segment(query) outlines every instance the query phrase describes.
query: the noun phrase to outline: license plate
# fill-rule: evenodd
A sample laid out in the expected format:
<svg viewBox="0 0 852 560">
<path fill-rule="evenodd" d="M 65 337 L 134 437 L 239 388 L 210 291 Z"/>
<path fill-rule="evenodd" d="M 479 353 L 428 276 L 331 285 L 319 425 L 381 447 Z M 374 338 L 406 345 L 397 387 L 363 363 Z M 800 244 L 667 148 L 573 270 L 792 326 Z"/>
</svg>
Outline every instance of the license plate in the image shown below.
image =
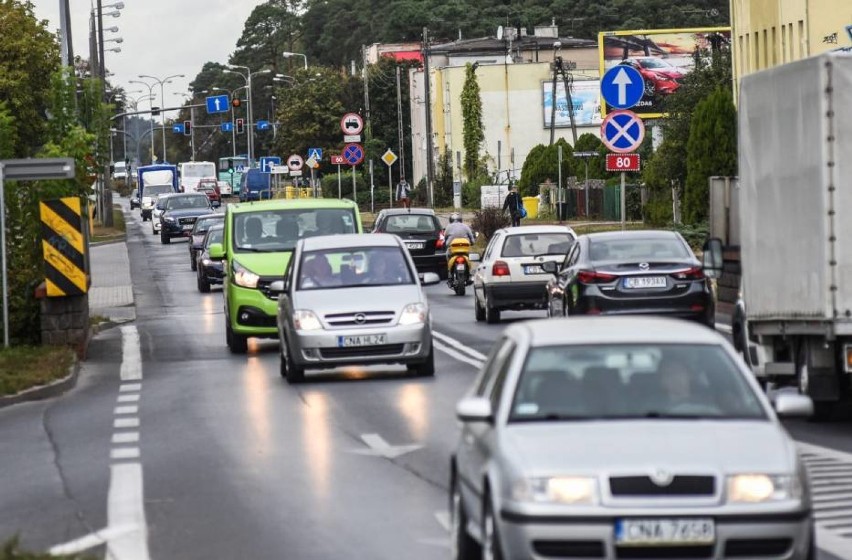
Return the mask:
<svg viewBox="0 0 852 560">
<path fill-rule="evenodd" d="M 457 264 L 456 266 L 456 270 L 459 271 L 463 271 L 466 269 L 466 265 L 462 264 Z"/>
<path fill-rule="evenodd" d="M 188 231 L 192 229 L 193 228 L 193 224 L 185 224 L 181 227 L 184 231 Z"/>
<path fill-rule="evenodd" d="M 523 270 L 525 274 L 540 274 L 545 273 L 540 265 L 524 265 Z"/>
<path fill-rule="evenodd" d="M 424 243 L 420 242 L 406 242 L 406 245 L 408 249 L 423 249 L 424 247 Z"/>
<path fill-rule="evenodd" d="M 381 345 L 386 344 L 386 334 L 375 334 L 371 335 L 343 336 L 338 336 L 338 347 L 344 348 L 347 347 L 355 347 Z"/>
<path fill-rule="evenodd" d="M 632 277 L 624 279 L 624 287 L 631 289 L 658 288 L 665 288 L 667 285 L 665 277 L 659 276 L 647 276 L 643 277 Z"/>
<path fill-rule="evenodd" d="M 715 526 L 712 518 L 675 519 L 617 519 L 615 523 L 615 539 L 617 545 L 628 546 L 673 545 L 706 545 L 715 543 Z"/>
</svg>

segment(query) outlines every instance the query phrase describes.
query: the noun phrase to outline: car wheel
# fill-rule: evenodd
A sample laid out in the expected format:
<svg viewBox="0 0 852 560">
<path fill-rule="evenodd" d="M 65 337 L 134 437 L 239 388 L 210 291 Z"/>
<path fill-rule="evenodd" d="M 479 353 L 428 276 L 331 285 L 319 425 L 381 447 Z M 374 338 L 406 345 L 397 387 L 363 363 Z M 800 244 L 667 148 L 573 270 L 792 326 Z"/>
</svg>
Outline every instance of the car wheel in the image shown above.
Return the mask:
<svg viewBox="0 0 852 560">
<path fill-rule="evenodd" d="M 456 560 L 479 560 L 482 556 L 482 547 L 468 534 L 467 529 L 468 519 L 464 507 L 461 496 L 457 475 L 453 475 L 450 498 L 450 503 L 451 523 L 450 527 L 451 535 L 451 559 Z"/>
<path fill-rule="evenodd" d="M 282 338 L 280 351 L 281 355 L 281 362 L 280 367 L 282 376 L 284 377 L 289 384 L 295 384 L 302 383 L 305 378 L 305 369 L 296 365 L 292 359 L 289 352 L 286 348 L 286 343 Z"/>
<path fill-rule="evenodd" d="M 245 354 L 247 351 L 247 337 L 233 332 L 230 321 L 226 314 L 226 342 L 232 354 Z"/>
<path fill-rule="evenodd" d="M 492 502 L 490 497 L 487 493 L 484 498 L 485 503 L 482 524 L 482 560 L 503 560 L 504 557 L 501 548 L 497 523 L 494 513 Z"/>
<path fill-rule="evenodd" d="M 196 260 L 194 251 L 190 251 L 190 266 L 192 271 L 196 271 L 197 269 L 197 262 Z"/>
<path fill-rule="evenodd" d="M 161 244 L 170 244 L 171 239 L 170 238 L 165 232 L 161 232 L 160 235 Z"/>
<path fill-rule="evenodd" d="M 434 346 L 432 346 L 428 356 L 424 362 L 417 364 L 411 364 L 406 368 L 410 371 L 421 377 L 433 377 L 435 373 L 434 358 Z"/>
<path fill-rule="evenodd" d="M 492 306 L 487 295 L 486 294 L 485 301 L 485 318 L 486 322 L 490 324 L 494 324 L 499 323 L 500 319 L 500 311 Z"/>
<path fill-rule="evenodd" d="M 486 317 L 486 313 L 484 309 L 480 303 L 478 298 L 476 294 L 476 290 L 474 288 L 474 300 L 475 318 L 477 322 L 484 321 Z"/>
<path fill-rule="evenodd" d="M 197 287 L 199 292 L 204 293 L 209 293 L 211 290 L 211 284 L 207 279 L 205 274 L 203 270 L 197 270 Z"/>
</svg>

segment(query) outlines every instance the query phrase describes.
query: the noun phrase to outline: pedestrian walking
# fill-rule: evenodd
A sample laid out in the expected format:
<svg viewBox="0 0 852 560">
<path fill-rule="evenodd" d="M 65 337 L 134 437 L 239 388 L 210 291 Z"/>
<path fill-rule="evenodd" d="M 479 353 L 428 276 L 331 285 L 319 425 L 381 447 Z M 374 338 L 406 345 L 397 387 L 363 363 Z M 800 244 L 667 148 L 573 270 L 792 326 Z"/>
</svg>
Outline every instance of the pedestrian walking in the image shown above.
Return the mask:
<svg viewBox="0 0 852 560">
<path fill-rule="evenodd" d="M 410 195 L 411 187 L 409 183 L 403 178 L 398 182 L 396 189 L 396 197 L 399 202 L 406 208 L 410 211 Z"/>
<path fill-rule="evenodd" d="M 520 220 L 527 214 L 522 204 L 521 198 L 518 193 L 517 186 L 512 184 L 503 205 L 503 211 L 509 210 L 513 227 L 520 225 Z"/>
</svg>

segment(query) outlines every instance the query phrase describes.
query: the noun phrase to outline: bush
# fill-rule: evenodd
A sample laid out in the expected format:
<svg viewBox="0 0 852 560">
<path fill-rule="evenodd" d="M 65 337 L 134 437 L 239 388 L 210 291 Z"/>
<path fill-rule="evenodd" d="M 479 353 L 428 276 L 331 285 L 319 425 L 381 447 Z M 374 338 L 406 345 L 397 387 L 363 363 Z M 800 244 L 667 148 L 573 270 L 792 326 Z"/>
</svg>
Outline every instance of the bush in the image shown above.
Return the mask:
<svg viewBox="0 0 852 560">
<path fill-rule="evenodd" d="M 474 217 L 471 224 L 472 229 L 478 232 L 485 237 L 486 242 L 489 241 L 496 231 L 510 225 L 510 218 L 499 208 L 486 208 L 481 210 L 474 212 Z"/>
<path fill-rule="evenodd" d="M 117 191 L 122 197 L 127 197 L 131 195 L 132 189 L 132 184 L 124 179 L 116 179 L 111 182 L 113 190 Z"/>
<path fill-rule="evenodd" d="M 696 251 L 700 250 L 705 242 L 709 235 L 709 223 L 705 221 L 697 224 L 672 224 L 670 227 L 681 234 L 690 246 Z"/>
</svg>

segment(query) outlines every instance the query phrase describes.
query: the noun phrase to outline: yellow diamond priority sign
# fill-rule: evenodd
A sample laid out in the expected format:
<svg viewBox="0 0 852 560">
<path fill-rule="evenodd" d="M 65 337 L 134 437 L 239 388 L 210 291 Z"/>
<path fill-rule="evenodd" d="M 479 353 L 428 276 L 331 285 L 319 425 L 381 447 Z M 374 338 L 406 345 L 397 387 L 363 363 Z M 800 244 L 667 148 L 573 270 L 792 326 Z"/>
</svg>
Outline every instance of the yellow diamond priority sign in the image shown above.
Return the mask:
<svg viewBox="0 0 852 560">
<path fill-rule="evenodd" d="M 388 149 L 382 156 L 381 159 L 390 167 L 397 161 L 398 157 L 392 150 Z"/>
</svg>

